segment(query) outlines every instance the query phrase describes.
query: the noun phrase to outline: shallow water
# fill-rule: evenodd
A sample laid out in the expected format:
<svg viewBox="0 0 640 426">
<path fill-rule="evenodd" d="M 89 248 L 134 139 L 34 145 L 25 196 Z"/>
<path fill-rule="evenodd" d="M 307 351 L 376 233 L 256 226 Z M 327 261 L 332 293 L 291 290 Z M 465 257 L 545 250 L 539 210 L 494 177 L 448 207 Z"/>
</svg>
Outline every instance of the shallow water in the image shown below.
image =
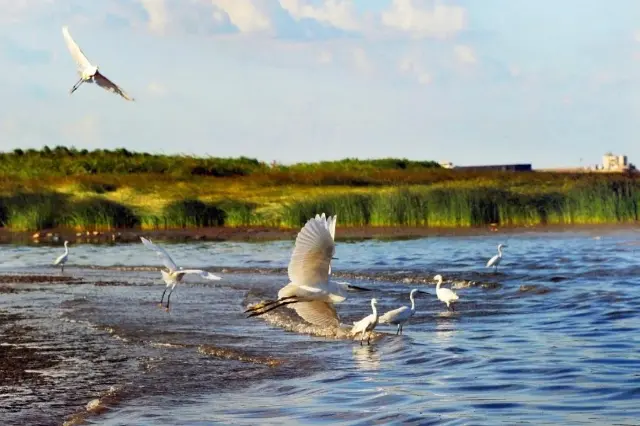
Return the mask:
<svg viewBox="0 0 640 426">
<path fill-rule="evenodd" d="M 285 270 L 293 242 L 259 243 L 198 243 L 165 245 L 178 264 L 185 267 L 204 267 L 225 277 L 221 282 L 204 282 L 191 275 L 174 292 L 170 314 L 156 306 L 163 289 L 157 256 L 140 244 L 72 247 L 64 282 L 0 284 L 19 291 L 0 293 L 0 315 L 21 314 L 21 318 L 0 326 L 1 343 L 49 358 L 44 369 L 25 368 L 24 377 L 0 386 L 0 419 L 3 424 L 61 424 L 65 419 L 105 425 L 146 424 L 161 425 L 338 423 L 343 424 L 637 424 L 640 418 L 640 260 L 640 233 L 633 229 L 600 235 L 588 232 L 528 233 L 505 236 L 432 238 L 407 241 L 338 243 L 333 269 L 336 278 L 374 289 L 382 312 L 407 304 L 410 288 L 420 288 L 432 294 L 417 297 L 417 313 L 399 337 L 391 326 L 379 325 L 370 346 L 362 346 L 341 334 L 309 327 L 289 309 L 246 320 L 243 311 L 248 304 L 272 297 L 287 282 Z M 0 274 L 60 275 L 48 264 L 62 249 L 48 247 L 0 246 Z M 369 293 L 355 294 L 337 308 L 346 325 L 370 313 Z M 432 276 L 439 272 L 461 297 L 455 313 L 436 300 Z M 500 241 L 509 244 L 497 275 L 483 267 Z"/>
</svg>

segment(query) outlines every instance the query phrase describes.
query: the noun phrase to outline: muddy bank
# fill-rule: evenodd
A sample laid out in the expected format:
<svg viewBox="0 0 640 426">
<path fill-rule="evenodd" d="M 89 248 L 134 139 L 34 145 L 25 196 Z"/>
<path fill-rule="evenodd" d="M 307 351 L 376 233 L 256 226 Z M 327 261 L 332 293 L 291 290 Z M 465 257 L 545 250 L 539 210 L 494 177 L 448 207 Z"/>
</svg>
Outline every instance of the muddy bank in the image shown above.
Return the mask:
<svg viewBox="0 0 640 426">
<path fill-rule="evenodd" d="M 158 230 L 123 229 L 111 231 L 85 231 L 79 232 L 67 229 L 49 229 L 36 232 L 13 232 L 5 228 L 0 228 L 0 243 L 39 244 L 61 244 L 65 240 L 75 243 L 107 244 L 140 242 L 139 237 L 143 236 L 162 241 L 182 242 L 197 241 L 234 241 L 257 242 L 295 239 L 299 229 L 292 229 L 272 227 L 211 227 L 205 228 Z M 502 227 L 492 226 L 468 228 L 439 228 L 390 226 L 386 227 L 337 227 L 336 240 L 403 239 L 443 236 L 476 236 L 496 234 L 508 234 L 528 232 L 561 232 L 566 231 L 589 232 L 600 234 L 630 230 L 638 230 L 640 226 L 635 224 L 605 224 L 601 225 L 543 225 L 523 227 Z"/>
</svg>

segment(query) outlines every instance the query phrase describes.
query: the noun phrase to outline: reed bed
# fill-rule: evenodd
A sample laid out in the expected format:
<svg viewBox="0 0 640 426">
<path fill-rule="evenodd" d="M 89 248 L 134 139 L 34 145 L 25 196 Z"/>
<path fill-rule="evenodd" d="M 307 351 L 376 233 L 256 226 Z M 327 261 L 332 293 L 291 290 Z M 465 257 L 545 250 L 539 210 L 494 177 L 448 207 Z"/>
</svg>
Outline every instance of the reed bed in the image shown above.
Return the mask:
<svg viewBox="0 0 640 426">
<path fill-rule="evenodd" d="M 359 160 L 355 159 L 290 165 L 266 164 L 250 158 L 201 158 L 133 153 L 124 149 L 88 151 L 62 147 L 46 148 L 39 151 L 31 150 L 0 153 L 0 226 L 21 231 L 58 227 L 93 230 L 139 227 L 149 229 L 194 228 L 220 226 L 276 226 L 297 228 L 317 213 L 338 214 L 340 226 L 472 227 L 496 223 L 502 226 L 523 226 L 545 224 L 596 224 L 637 222 L 639 215 L 640 179 L 634 174 L 511 172 L 445 170 L 433 162 L 399 159 Z"/>
</svg>

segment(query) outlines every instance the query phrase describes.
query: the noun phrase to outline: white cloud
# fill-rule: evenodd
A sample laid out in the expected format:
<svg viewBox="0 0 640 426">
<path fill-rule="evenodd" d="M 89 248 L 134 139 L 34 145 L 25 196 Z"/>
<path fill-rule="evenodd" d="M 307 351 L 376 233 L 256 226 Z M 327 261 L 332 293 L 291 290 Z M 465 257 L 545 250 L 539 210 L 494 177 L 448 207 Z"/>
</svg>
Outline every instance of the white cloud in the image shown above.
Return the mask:
<svg viewBox="0 0 640 426">
<path fill-rule="evenodd" d="M 456 57 L 461 63 L 468 64 L 476 64 L 477 60 L 474 50 L 470 46 L 464 45 L 456 45 L 454 48 L 454 52 Z"/>
<path fill-rule="evenodd" d="M 227 14 L 231 23 L 237 27 L 239 31 L 244 33 L 267 32 L 273 31 L 273 23 L 269 14 L 267 4 L 263 1 L 241 0 L 211 0 L 212 4 L 219 9 Z"/>
<path fill-rule="evenodd" d="M 355 30 L 361 27 L 356 16 L 353 4 L 351 0 L 325 0 L 320 6 L 316 6 L 309 4 L 309 0 L 278 0 L 281 7 L 287 11 L 294 19 L 298 20 L 306 18 L 329 24 L 337 28 L 345 30 Z"/>
<path fill-rule="evenodd" d="M 634 38 L 636 42 L 640 43 L 640 30 L 636 30 L 634 34 Z"/>
<path fill-rule="evenodd" d="M 456 6 L 448 6 L 436 3 L 432 10 L 414 5 L 414 0 L 393 0 L 389 10 L 383 12 L 381 16 L 382 24 L 393 29 L 409 33 L 416 37 L 422 37 L 431 36 L 443 38 L 454 34 L 464 29 L 466 25 L 466 9 Z"/>
<path fill-rule="evenodd" d="M 433 80 L 431 74 L 427 71 L 425 66 L 421 63 L 417 55 L 410 55 L 412 56 L 407 56 L 401 59 L 398 67 L 401 73 L 410 76 L 416 80 L 419 84 L 424 85 L 430 84 Z"/>
<path fill-rule="evenodd" d="M 163 33 L 168 22 L 168 18 L 164 0 L 140 0 L 147 13 L 149 17 L 149 23 L 148 21 L 149 28 L 152 32 Z"/>
<path fill-rule="evenodd" d="M 43 9 L 53 5 L 53 0 L 0 0 L 0 22 L 7 23 L 14 23 L 22 21 L 25 16 L 31 14 L 36 10 L 39 12 Z"/>
</svg>

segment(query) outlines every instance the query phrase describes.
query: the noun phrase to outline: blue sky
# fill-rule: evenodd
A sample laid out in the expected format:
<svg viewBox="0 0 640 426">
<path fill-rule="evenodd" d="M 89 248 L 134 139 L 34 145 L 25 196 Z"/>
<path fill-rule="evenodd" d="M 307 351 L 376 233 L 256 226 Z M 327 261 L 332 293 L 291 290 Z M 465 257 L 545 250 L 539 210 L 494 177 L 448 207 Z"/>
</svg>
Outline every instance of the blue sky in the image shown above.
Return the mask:
<svg viewBox="0 0 640 426">
<path fill-rule="evenodd" d="M 640 165 L 640 2 L 636 0 L 537 0 L 55 0 L 0 0 L 0 150 L 58 144 L 83 148 L 125 148 L 155 152 L 224 156 L 247 156 L 284 163 L 345 158 L 405 157 L 471 164 L 530 162 L 537 168 L 597 163 L 606 151 L 624 154 Z M 137 99 L 133 104 L 89 84 L 69 97 L 68 91 L 76 80 L 75 67 L 62 38 L 61 26 L 65 24 L 91 61 L 100 66 L 101 71 Z"/>
</svg>

